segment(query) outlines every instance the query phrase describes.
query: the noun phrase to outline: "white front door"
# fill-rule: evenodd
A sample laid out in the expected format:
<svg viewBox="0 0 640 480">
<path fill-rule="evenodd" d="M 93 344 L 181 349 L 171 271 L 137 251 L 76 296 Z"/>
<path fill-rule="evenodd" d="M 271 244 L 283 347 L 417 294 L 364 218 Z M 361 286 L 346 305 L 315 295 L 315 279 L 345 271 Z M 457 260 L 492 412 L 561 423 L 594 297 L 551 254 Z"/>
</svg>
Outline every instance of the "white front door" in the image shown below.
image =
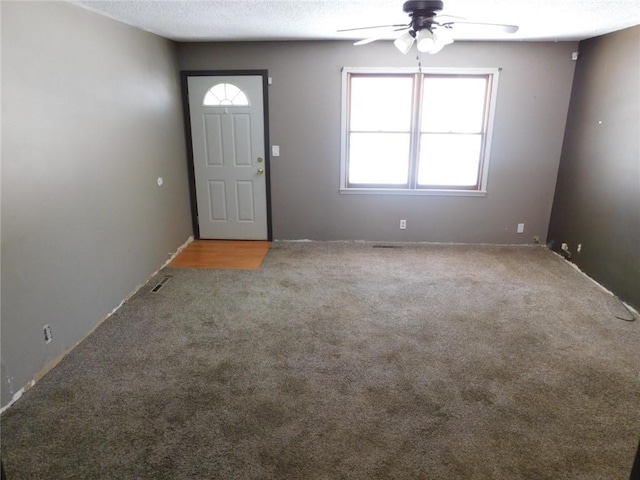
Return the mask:
<svg viewBox="0 0 640 480">
<path fill-rule="evenodd" d="M 188 92 L 197 207 L 200 239 L 268 240 L 265 140 L 263 91 L 263 77 L 259 75 L 242 75 L 238 76 L 188 76 Z"/>
</svg>

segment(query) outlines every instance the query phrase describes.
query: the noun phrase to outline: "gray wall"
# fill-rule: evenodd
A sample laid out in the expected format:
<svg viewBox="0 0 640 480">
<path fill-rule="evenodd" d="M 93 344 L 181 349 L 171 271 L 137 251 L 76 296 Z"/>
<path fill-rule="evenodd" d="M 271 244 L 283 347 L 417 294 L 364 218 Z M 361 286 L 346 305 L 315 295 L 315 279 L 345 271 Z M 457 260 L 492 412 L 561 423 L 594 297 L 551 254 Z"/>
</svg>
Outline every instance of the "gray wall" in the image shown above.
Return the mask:
<svg viewBox="0 0 640 480">
<path fill-rule="evenodd" d="M 572 253 L 572 260 L 593 278 L 636 307 L 640 309 L 640 25 L 632 28 L 581 42 L 579 47 L 581 54 L 576 68 L 569 114 L 551 220 L 549 238 L 554 249 L 558 249 L 562 242 L 567 243 Z M 578 243 L 582 245 L 582 252 L 576 252 Z"/>
<path fill-rule="evenodd" d="M 81 339 L 154 271 L 191 235 L 182 115 L 175 45 L 164 39 L 121 24 L 66 3 L 2 2 L 2 277 L 1 281 L 2 337 L 2 406 L 50 361 Z M 44 324 L 51 325 L 54 341 L 45 345 L 42 330 Z M 161 188 L 155 182 L 160 175 L 166 181 Z"/>
<path fill-rule="evenodd" d="M 230 69 L 268 69 L 274 81 L 269 91 L 271 143 L 281 145 L 281 156 L 272 160 L 272 198 L 274 239 L 335 239 L 491 243 L 531 243 L 534 235 L 546 239 L 575 63 L 570 58 L 578 43 L 454 43 L 435 56 L 423 55 L 424 66 L 453 67 L 501 67 L 487 197 L 470 197 L 361 195 L 339 195 L 341 67 L 346 66 L 416 66 L 415 53 L 403 57 L 390 42 L 379 42 L 356 48 L 349 42 L 274 42 L 270 43 L 179 43 L 180 66 L 185 70 Z M 516 233 L 517 223 L 526 223 L 526 232 L 521 235 Z M 399 219 L 407 219 L 407 231 L 399 231 Z"/>
</svg>

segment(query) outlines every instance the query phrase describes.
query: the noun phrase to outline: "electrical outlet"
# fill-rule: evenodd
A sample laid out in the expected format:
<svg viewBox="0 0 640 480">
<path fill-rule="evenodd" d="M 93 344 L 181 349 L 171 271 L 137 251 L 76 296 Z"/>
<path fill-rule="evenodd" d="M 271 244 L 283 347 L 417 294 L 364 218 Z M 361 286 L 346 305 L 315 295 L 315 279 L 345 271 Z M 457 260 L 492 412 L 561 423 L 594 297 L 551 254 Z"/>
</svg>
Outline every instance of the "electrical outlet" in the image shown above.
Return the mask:
<svg viewBox="0 0 640 480">
<path fill-rule="evenodd" d="M 540 237 L 536 235 L 536 236 L 533 237 L 533 240 L 535 244 L 540 244 Z"/>
<path fill-rule="evenodd" d="M 403 230 L 407 228 L 407 224 L 405 219 L 401 219 L 400 222 L 400 229 L 404 229 Z"/>
<path fill-rule="evenodd" d="M 581 244 L 578 244 L 577 248 L 577 252 L 581 252 L 582 246 Z"/>
<path fill-rule="evenodd" d="M 49 325 L 45 325 L 43 328 L 44 336 L 45 343 L 49 344 L 52 340 L 52 335 L 51 328 Z"/>
<path fill-rule="evenodd" d="M 562 255 L 568 260 L 569 258 L 570 260 L 572 255 L 570 251 L 567 243 L 562 243 L 561 245 Z"/>
</svg>

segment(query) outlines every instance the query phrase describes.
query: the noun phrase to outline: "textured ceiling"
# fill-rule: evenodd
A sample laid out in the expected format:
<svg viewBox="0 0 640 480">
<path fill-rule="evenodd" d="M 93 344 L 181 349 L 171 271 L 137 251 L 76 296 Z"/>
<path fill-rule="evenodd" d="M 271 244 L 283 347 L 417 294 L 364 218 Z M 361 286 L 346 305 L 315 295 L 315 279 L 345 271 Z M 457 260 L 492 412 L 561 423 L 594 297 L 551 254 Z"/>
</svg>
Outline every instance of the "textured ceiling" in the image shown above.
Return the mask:
<svg viewBox="0 0 640 480">
<path fill-rule="evenodd" d="M 408 23 L 408 17 L 402 10 L 403 0 L 180 0 L 131 0 L 110 1 L 92 0 L 68 0 L 73 3 L 125 23 L 177 41 L 301 40 L 310 39 L 361 39 L 378 31 L 338 33 L 339 29 L 383 24 Z M 446 0 L 443 13 L 465 17 L 469 21 L 501 23 L 520 25 L 520 30 L 515 34 L 494 34 L 459 28 L 453 30 L 455 39 L 518 40 L 581 40 L 640 24 L 640 0 Z"/>
</svg>

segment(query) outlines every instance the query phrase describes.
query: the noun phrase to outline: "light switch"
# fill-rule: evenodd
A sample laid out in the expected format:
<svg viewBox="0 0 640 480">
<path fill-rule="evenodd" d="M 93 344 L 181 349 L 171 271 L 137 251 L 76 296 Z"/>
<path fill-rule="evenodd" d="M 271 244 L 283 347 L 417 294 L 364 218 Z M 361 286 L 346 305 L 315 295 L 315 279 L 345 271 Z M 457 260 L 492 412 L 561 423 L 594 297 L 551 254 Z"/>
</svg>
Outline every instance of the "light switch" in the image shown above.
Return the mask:
<svg viewBox="0 0 640 480">
<path fill-rule="evenodd" d="M 274 157 L 276 157 L 280 156 L 280 149 L 279 145 L 272 145 L 272 156 Z"/>
</svg>

